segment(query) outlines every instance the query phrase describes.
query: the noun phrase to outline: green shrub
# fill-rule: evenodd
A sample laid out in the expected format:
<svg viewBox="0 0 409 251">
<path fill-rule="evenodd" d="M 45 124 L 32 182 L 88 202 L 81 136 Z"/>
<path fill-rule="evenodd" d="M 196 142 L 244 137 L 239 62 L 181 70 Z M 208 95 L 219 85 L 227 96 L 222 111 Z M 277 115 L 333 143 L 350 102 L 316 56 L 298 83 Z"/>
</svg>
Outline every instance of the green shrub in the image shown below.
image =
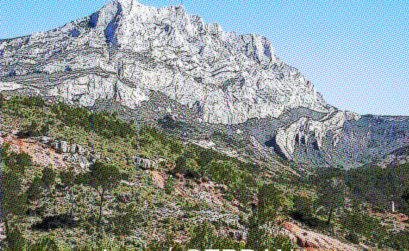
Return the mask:
<svg viewBox="0 0 409 251">
<path fill-rule="evenodd" d="M 47 236 L 42 238 L 34 244 L 31 244 L 26 247 L 27 250 L 32 251 L 56 251 L 60 250 L 59 246 L 58 246 L 56 241 L 51 237 Z"/>
<path fill-rule="evenodd" d="M 171 178 L 167 178 L 164 183 L 164 187 L 165 193 L 169 195 L 173 193 L 175 189 L 175 185 L 174 182 Z"/>
<path fill-rule="evenodd" d="M 366 214 L 362 213 L 357 213 L 351 212 L 353 213 L 348 213 L 342 218 L 341 222 L 343 229 L 350 231 L 351 233 L 355 233 L 363 235 L 373 242 L 377 243 L 382 242 L 387 235 L 386 227 L 380 224 L 380 220 L 373 218 Z"/>
<path fill-rule="evenodd" d="M 351 233 L 345 236 L 346 241 L 347 240 L 350 241 L 350 242 L 355 244 L 359 244 L 360 242 L 359 236 L 353 233 Z"/>
<path fill-rule="evenodd" d="M 136 130 L 134 126 L 110 114 L 106 113 L 96 113 L 92 112 L 86 108 L 82 107 L 72 107 L 61 103 L 52 107 L 52 111 L 56 114 L 56 117 L 68 125 L 72 126 L 76 125 L 82 127 L 87 131 L 93 131 L 107 138 L 118 136 L 124 138 L 128 136 L 136 136 Z"/>
<path fill-rule="evenodd" d="M 6 241 L 8 245 L 8 249 L 11 250 L 18 250 L 16 251 L 22 250 L 25 245 L 26 241 L 23 237 L 22 233 L 21 232 L 17 227 L 13 227 L 10 231 L 7 236 Z"/>
<path fill-rule="evenodd" d="M 46 186 L 49 190 L 54 183 L 55 183 L 56 173 L 53 169 L 49 167 L 45 167 L 42 171 L 42 176 L 41 180 L 45 186 Z"/>
<path fill-rule="evenodd" d="M 203 250 L 208 249 L 234 249 L 239 250 L 243 248 L 242 244 L 234 241 L 234 240 L 216 234 L 214 227 L 207 222 L 202 222 L 202 223 L 192 228 L 190 232 L 191 239 L 187 245 L 188 248 L 193 249 Z"/>
<path fill-rule="evenodd" d="M 27 198 L 31 201 L 34 201 L 40 198 L 41 198 L 43 189 L 45 186 L 44 181 L 43 183 L 42 179 L 37 176 L 36 176 L 30 184 L 27 190 L 26 189 L 26 194 Z"/>
<path fill-rule="evenodd" d="M 386 245 L 396 250 L 409 250 L 409 232 L 399 232 L 401 233 L 392 234 L 389 236 L 385 242 Z"/>
<path fill-rule="evenodd" d="M 46 105 L 45 101 L 40 97 L 28 96 L 30 97 L 24 97 L 21 102 L 24 105 L 30 107 L 36 106 L 37 107 L 42 107 Z"/>
</svg>

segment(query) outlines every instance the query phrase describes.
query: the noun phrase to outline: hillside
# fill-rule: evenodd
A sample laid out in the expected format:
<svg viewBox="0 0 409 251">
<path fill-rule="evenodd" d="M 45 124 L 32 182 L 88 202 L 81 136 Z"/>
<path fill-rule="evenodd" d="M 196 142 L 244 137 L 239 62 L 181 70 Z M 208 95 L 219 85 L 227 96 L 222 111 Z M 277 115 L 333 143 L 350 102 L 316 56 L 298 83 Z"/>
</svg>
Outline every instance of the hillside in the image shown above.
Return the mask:
<svg viewBox="0 0 409 251">
<path fill-rule="evenodd" d="M 177 122 L 190 124 L 198 131 L 207 128 L 222 130 L 231 137 L 240 129 L 249 141 L 253 136 L 260 145 L 267 145 L 270 151 L 282 158 L 315 166 L 355 168 L 369 163 L 395 150 L 409 145 L 409 117 L 370 116 L 363 116 L 347 111 L 341 111 L 327 103 L 311 82 L 306 79 L 298 70 L 279 59 L 267 38 L 254 34 L 239 34 L 224 31 L 219 24 L 207 24 L 199 16 L 190 14 L 181 6 L 171 6 L 158 9 L 140 4 L 135 0 L 115 0 L 89 16 L 74 21 L 52 30 L 21 37 L 0 40 L 0 91 L 17 94 L 41 96 L 49 100 L 59 100 L 71 105 L 79 105 L 101 111 L 115 112 L 119 115 L 124 115 L 141 124 L 170 116 Z M 194 137 L 197 132 L 185 131 L 188 137 Z"/>
<path fill-rule="evenodd" d="M 213 145 L 204 140 L 188 140 L 173 135 L 160 126 L 144 125 L 139 127 L 112 114 L 93 112 L 87 109 L 58 103 L 45 102 L 40 98 L 0 95 L 1 184 L 2 214 L 5 220 L 2 225 L 2 245 L 11 249 L 15 245 L 22 245 L 22 237 L 28 250 L 35 250 L 36 245 L 63 249 L 86 250 L 108 248 L 114 250 L 120 249 L 157 250 L 164 248 L 218 248 L 282 248 L 286 250 L 294 247 L 320 249 L 359 250 L 373 247 L 403 250 L 408 248 L 407 238 L 408 230 L 407 215 L 390 212 L 389 199 L 371 202 L 371 198 L 380 198 L 393 195 L 399 212 L 408 212 L 407 197 L 399 197 L 408 187 L 409 170 L 406 165 L 382 169 L 367 169 L 310 172 L 293 163 L 277 159 L 273 162 L 260 156 L 247 157 L 238 153 L 233 157 L 224 153 L 228 147 L 226 143 L 237 144 L 233 139 L 228 139 L 216 134 Z M 4 239 L 7 221 L 9 240 Z M 106 188 L 101 207 L 101 190 Z M 364 191 L 373 190 L 371 197 Z"/>
</svg>

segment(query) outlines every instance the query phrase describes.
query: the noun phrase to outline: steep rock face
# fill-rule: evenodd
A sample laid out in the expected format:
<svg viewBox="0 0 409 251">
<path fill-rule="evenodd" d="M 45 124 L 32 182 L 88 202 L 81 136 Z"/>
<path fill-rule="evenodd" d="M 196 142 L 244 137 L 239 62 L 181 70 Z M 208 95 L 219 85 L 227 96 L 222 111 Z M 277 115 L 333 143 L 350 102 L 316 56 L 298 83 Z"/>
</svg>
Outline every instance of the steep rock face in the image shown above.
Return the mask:
<svg viewBox="0 0 409 251">
<path fill-rule="evenodd" d="M 275 138 L 275 145 L 283 154 L 286 158 L 321 166 L 341 166 L 349 168 L 358 167 L 371 162 L 376 162 L 384 156 L 389 154 L 393 154 L 396 150 L 409 145 L 409 117 L 376 116 L 370 115 L 360 116 L 347 112 L 337 111 L 329 118 L 324 118 L 320 120 L 314 120 L 303 118 L 285 128 L 280 128 Z"/>
<path fill-rule="evenodd" d="M 297 70 L 280 61 L 276 56 L 268 40 L 264 37 L 256 35 L 241 35 L 223 31 L 218 24 L 206 24 L 199 16 L 187 14 L 184 8 L 180 6 L 166 7 L 158 9 L 142 5 L 134 0 L 117 0 L 107 5 L 89 17 L 74 21 L 58 29 L 15 39 L 0 40 L 0 90 L 28 92 L 45 96 L 61 97 L 67 101 L 85 106 L 93 106 L 98 99 L 113 99 L 132 109 L 149 99 L 147 93 L 151 90 L 160 92 L 197 112 L 203 121 L 212 123 L 235 124 L 244 122 L 250 118 L 278 117 L 284 112 L 297 107 L 306 107 L 315 111 L 328 112 L 329 107 L 311 83 L 304 78 Z"/>
<path fill-rule="evenodd" d="M 172 6 L 158 9 L 142 5 L 135 0 L 115 0 L 90 16 L 72 22 L 53 30 L 19 38 L 0 40 L 0 91 L 27 94 L 60 99 L 70 103 L 102 110 L 119 111 L 119 107 L 130 109 L 136 121 L 155 120 L 169 114 L 186 122 L 211 123 L 200 125 L 217 129 L 217 124 L 225 124 L 240 130 L 273 148 L 274 152 L 284 158 L 325 166 L 343 165 L 355 167 L 369 162 L 376 156 L 386 154 L 400 147 L 409 145 L 407 141 L 409 124 L 406 118 L 368 117 L 338 110 L 327 104 L 311 83 L 304 78 L 296 69 L 284 63 L 276 56 L 270 43 L 265 37 L 251 34 L 242 35 L 223 31 L 218 24 L 206 24 L 199 16 L 187 14 L 182 6 Z"/>
</svg>

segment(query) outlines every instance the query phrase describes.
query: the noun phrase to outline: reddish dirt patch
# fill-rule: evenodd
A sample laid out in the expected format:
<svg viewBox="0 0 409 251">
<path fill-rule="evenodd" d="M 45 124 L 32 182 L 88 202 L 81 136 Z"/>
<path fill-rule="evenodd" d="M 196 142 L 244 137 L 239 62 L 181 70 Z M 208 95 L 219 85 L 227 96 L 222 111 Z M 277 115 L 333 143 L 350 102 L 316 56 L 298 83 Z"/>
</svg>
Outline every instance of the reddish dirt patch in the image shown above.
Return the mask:
<svg viewBox="0 0 409 251">
<path fill-rule="evenodd" d="M 54 149 L 45 146 L 32 139 L 21 139 L 13 135 L 8 135 L 3 137 L 3 141 L 10 144 L 10 151 L 20 152 L 20 153 L 24 152 L 28 154 L 32 157 L 33 162 L 43 166 L 47 166 L 50 165 L 55 168 L 63 168 L 67 167 L 67 163 L 63 160 L 66 155 L 56 153 Z"/>
<path fill-rule="evenodd" d="M 302 228 L 290 222 L 285 222 L 280 226 L 282 227 L 290 232 L 292 241 L 305 250 L 357 250 L 357 248 L 351 245 L 342 242 L 334 238 L 318 233 L 308 230 Z"/>
<path fill-rule="evenodd" d="M 162 190 L 164 187 L 165 178 L 164 175 L 158 172 L 159 171 L 154 171 L 148 170 L 147 171 L 151 176 L 155 184 L 161 188 Z"/>
</svg>

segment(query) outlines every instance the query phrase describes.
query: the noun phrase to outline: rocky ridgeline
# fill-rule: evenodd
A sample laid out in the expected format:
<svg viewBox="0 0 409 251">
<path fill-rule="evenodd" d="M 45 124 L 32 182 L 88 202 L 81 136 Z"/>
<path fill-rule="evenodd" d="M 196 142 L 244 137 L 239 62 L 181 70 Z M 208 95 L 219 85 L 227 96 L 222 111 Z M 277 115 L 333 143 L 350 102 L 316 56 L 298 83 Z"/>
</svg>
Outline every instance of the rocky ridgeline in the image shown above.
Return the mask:
<svg viewBox="0 0 409 251">
<path fill-rule="evenodd" d="M 276 55 L 268 39 L 260 35 L 248 34 L 242 35 L 225 31 L 217 24 L 207 24 L 199 16 L 188 14 L 182 5 L 159 8 L 145 6 L 134 0 L 115 0 L 90 16 L 82 18 L 50 31 L 42 32 L 19 38 L 0 40 L 0 91 L 43 96 L 47 98 L 99 109 L 113 110 L 124 109 L 140 120 L 152 120 L 156 116 L 167 114 L 194 124 L 206 122 L 213 124 L 243 125 L 250 121 L 251 126 L 244 126 L 242 133 L 257 131 L 259 141 L 268 145 L 278 154 L 284 158 L 322 166 L 340 166 L 356 167 L 369 162 L 375 156 L 384 155 L 398 148 L 409 145 L 409 123 L 407 119 L 397 119 L 361 117 L 354 113 L 339 111 L 326 103 L 310 81 L 306 80 L 298 70 L 282 62 Z M 254 119 L 271 121 L 271 126 L 260 129 L 261 123 L 253 123 Z M 400 128 L 397 136 L 391 131 Z M 143 166 L 152 165 L 142 161 Z"/>
<path fill-rule="evenodd" d="M 65 159 L 68 162 L 79 165 L 83 169 L 87 168 L 96 161 L 101 159 L 101 155 L 97 153 L 91 152 L 79 144 L 74 143 L 70 144 L 68 141 L 60 140 L 52 140 L 48 137 L 43 136 L 38 138 L 39 142 L 44 144 L 54 149 L 59 152 L 64 153 L 69 153 Z M 131 164 L 135 165 L 135 166 L 146 170 L 154 168 L 158 164 L 154 161 L 146 158 L 135 156 L 131 160 Z M 109 161 L 109 158 L 104 160 Z"/>
<path fill-rule="evenodd" d="M 89 167 L 92 163 L 99 159 L 100 159 L 100 155 L 96 154 L 91 154 L 91 152 L 79 144 L 73 143 L 70 144 L 68 141 L 60 140 L 52 140 L 51 138 L 44 136 L 36 138 L 38 141 L 46 146 L 50 147 L 59 152 L 65 154 L 69 154 L 63 159 L 66 161 L 73 164 L 78 165 L 81 169 L 85 169 Z"/>
<path fill-rule="evenodd" d="M 14 39 L 0 40 L 0 75 L 0 90 L 23 91 L 41 95 L 62 98 L 67 101 L 85 106 L 93 106 L 98 99 L 115 99 L 124 106 L 133 108 L 149 100 L 149 91 L 158 91 L 192 109 L 206 122 L 232 124 L 244 122 L 250 118 L 277 117 L 286 110 L 301 106 L 324 112 L 329 108 L 312 84 L 308 81 L 295 69 L 282 62 L 276 57 L 269 41 L 264 37 L 252 34 L 244 35 L 223 31 L 219 24 L 207 24 L 198 16 L 188 14 L 182 6 L 172 6 L 158 9 L 142 5 L 135 0 L 117 0 L 105 6 L 99 11 L 88 17 L 74 21 L 54 30 Z"/>
</svg>

